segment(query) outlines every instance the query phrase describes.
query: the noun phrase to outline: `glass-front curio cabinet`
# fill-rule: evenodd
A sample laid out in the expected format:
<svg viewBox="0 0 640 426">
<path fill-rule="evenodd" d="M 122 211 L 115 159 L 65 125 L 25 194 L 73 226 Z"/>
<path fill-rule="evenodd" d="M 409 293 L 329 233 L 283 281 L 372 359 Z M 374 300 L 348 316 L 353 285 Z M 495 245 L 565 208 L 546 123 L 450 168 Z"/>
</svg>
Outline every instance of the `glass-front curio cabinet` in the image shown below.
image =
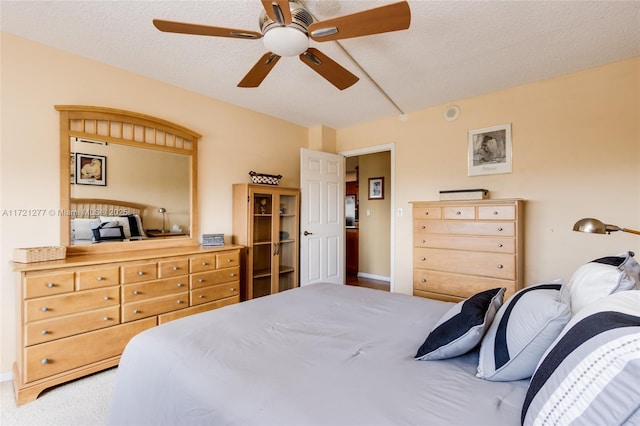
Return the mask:
<svg viewBox="0 0 640 426">
<path fill-rule="evenodd" d="M 243 263 L 245 267 L 242 275 L 242 299 L 246 300 L 288 290 L 298 286 L 299 220 L 299 208 L 300 194 L 299 189 L 255 184 L 234 184 L 233 189 L 233 243 L 245 246 Z"/>
</svg>

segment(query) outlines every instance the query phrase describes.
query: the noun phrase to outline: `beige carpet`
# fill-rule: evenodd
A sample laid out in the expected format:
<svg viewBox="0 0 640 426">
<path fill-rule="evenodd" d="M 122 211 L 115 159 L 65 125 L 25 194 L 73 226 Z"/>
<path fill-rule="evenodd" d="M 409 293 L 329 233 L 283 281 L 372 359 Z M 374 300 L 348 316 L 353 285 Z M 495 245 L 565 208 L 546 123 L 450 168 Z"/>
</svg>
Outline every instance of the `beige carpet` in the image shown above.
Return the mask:
<svg viewBox="0 0 640 426">
<path fill-rule="evenodd" d="M 105 425 L 112 392 L 115 382 L 117 367 L 43 391 L 38 398 L 32 402 L 20 406 L 16 406 L 12 382 L 8 381 L 0 383 L 0 425 L 5 426 L 70 426 L 74 425 L 83 426 L 90 426 Z"/>
</svg>

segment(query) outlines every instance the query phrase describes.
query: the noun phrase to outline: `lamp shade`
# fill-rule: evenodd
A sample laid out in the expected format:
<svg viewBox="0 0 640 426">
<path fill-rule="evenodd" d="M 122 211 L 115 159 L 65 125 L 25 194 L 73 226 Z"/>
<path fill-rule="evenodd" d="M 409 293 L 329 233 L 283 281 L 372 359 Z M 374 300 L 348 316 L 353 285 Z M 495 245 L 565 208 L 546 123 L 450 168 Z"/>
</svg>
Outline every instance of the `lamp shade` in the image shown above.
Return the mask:
<svg viewBox="0 0 640 426">
<path fill-rule="evenodd" d="M 591 218 L 583 218 L 576 222 L 573 227 L 573 231 L 592 233 L 605 234 L 609 234 L 612 232 L 620 231 L 633 234 L 640 235 L 640 231 L 637 231 L 632 229 L 619 227 L 615 225 L 606 224 L 597 219 Z"/>
</svg>

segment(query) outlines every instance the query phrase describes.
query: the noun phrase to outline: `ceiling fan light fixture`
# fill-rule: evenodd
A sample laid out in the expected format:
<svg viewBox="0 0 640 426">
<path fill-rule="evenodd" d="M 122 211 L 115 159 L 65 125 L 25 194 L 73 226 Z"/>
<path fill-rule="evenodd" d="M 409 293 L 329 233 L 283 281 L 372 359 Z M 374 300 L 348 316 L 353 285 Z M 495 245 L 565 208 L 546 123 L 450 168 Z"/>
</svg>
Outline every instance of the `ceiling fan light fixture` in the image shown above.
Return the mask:
<svg viewBox="0 0 640 426">
<path fill-rule="evenodd" d="M 272 52 L 280 56 L 285 56 L 289 57 L 294 56 L 298 56 L 307 50 L 309 46 L 309 40 L 306 33 L 292 27 L 274 27 L 267 31 L 264 35 L 263 39 L 265 47 L 268 51 Z"/>
</svg>

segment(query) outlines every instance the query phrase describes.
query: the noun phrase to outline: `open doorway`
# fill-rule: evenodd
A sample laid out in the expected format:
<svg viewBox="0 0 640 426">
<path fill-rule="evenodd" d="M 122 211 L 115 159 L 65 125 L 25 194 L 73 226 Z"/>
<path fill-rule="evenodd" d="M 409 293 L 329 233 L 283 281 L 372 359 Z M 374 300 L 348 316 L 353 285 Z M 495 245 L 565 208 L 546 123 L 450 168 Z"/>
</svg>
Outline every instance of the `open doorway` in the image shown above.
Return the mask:
<svg viewBox="0 0 640 426">
<path fill-rule="evenodd" d="M 394 145 L 391 144 L 340 153 L 345 157 L 345 174 L 346 178 L 345 197 L 345 222 L 346 226 L 345 251 L 346 279 L 347 284 L 364 286 L 393 292 L 394 248 L 393 230 L 394 226 Z"/>
</svg>

